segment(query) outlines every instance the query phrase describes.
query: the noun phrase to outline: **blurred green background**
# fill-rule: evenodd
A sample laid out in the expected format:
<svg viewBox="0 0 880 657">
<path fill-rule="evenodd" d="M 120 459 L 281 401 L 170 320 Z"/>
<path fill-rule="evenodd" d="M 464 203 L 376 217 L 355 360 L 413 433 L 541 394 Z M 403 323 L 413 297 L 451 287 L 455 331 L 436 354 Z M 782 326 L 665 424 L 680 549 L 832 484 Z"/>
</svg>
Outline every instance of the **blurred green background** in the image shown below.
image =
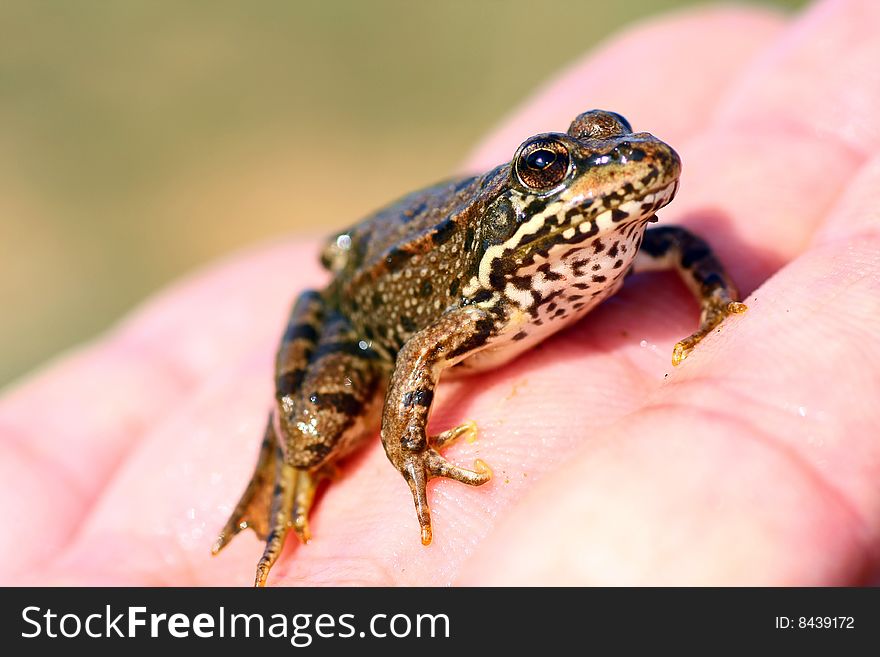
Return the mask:
<svg viewBox="0 0 880 657">
<path fill-rule="evenodd" d="M 447 2 L 270 1 L 240 2 L 5 0 L 0 6 L 0 382 L 1 386 L 58 352 L 99 332 L 151 292 L 201 263 L 250 243 L 290 232 L 325 235 L 400 194 L 448 175 L 486 131 L 547 77 L 628 22 L 689 3 L 681 0 L 642 0 L 625 2 L 496 0 Z M 803 0 L 761 3 L 793 9 Z"/>
</svg>

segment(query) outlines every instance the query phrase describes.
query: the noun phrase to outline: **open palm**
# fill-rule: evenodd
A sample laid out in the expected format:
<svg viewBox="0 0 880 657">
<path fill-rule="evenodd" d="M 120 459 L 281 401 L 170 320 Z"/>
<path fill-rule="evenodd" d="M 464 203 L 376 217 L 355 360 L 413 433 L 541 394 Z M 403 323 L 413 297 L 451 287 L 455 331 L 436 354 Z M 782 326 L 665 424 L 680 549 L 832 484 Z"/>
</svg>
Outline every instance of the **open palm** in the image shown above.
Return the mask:
<svg viewBox="0 0 880 657">
<path fill-rule="evenodd" d="M 662 224 L 685 224 L 709 240 L 747 297 L 748 313 L 730 318 L 677 369 L 670 365 L 671 346 L 697 326 L 697 305 L 671 273 L 639 276 L 584 320 L 498 371 L 439 386 L 432 423 L 435 432 L 473 418 L 481 429 L 477 441 L 456 443 L 445 455 L 464 466 L 481 457 L 493 467 L 494 481 L 477 489 L 437 479 L 430 486 L 435 543 L 423 548 L 409 490 L 375 440 L 342 465 L 342 476 L 319 497 L 311 522 L 313 542 L 299 547 L 292 536 L 268 583 L 345 584 L 545 583 L 550 584 L 837 584 L 866 582 L 875 577 L 880 539 L 880 194 L 880 80 L 878 76 L 880 5 L 844 0 L 823 2 L 796 20 L 747 9 L 701 10 L 645 25 L 616 39 L 552 83 L 479 149 L 467 168 L 477 171 L 509 158 L 522 137 L 565 127 L 572 116 L 591 107 L 612 109 L 676 147 L 685 164 L 679 197 L 660 214 Z M 272 396 L 272 359 L 290 302 L 299 290 L 327 281 L 316 263 L 316 244 L 289 243 L 263 247 L 196 275 L 155 299 L 106 337 L 34 376 L 0 401 L 0 482 L 7 529 L 0 536 L 0 582 L 9 583 L 98 584 L 250 584 L 261 547 L 253 533 L 244 533 L 215 559 L 209 549 L 250 474 Z"/>
</svg>

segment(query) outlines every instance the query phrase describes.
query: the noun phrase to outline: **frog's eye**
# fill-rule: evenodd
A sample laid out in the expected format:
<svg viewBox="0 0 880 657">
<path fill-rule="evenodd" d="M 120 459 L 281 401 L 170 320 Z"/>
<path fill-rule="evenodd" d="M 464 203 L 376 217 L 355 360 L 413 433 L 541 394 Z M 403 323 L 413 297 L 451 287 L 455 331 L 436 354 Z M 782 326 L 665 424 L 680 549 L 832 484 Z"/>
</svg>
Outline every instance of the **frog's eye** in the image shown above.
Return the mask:
<svg viewBox="0 0 880 657">
<path fill-rule="evenodd" d="M 515 170 L 518 178 L 523 185 L 537 191 L 547 191 L 557 186 L 562 182 L 569 170 L 570 157 L 568 150 L 564 144 L 558 141 L 549 139 L 542 139 L 523 144 L 515 163 Z"/>
</svg>

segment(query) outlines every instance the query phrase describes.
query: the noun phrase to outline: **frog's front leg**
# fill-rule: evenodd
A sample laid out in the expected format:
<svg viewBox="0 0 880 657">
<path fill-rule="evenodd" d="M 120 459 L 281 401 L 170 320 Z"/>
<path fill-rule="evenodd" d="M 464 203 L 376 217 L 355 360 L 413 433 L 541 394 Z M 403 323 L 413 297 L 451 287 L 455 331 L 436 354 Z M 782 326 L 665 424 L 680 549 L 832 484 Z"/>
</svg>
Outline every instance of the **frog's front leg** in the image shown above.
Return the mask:
<svg viewBox="0 0 880 657">
<path fill-rule="evenodd" d="M 491 469 L 481 460 L 475 460 L 473 471 L 452 464 L 437 451 L 460 436 L 474 431 L 474 424 L 470 422 L 432 437 L 426 436 L 426 429 L 437 382 L 442 371 L 484 347 L 493 333 L 495 324 L 491 314 L 479 308 L 467 307 L 443 315 L 438 321 L 412 336 L 398 354 L 384 406 L 381 436 L 387 456 L 404 477 L 412 492 L 421 529 L 422 544 L 429 545 L 432 539 L 431 521 L 426 491 L 427 482 L 434 477 L 446 477 L 471 485 L 482 485 L 491 479 Z"/>
<path fill-rule="evenodd" d="M 722 265 L 706 242 L 686 229 L 674 226 L 647 229 L 633 267 L 634 272 L 676 269 L 701 304 L 700 328 L 693 334 L 675 344 L 673 351 L 672 362 L 674 366 L 684 360 L 700 341 L 729 315 L 745 312 L 748 306 L 738 301 L 738 294 L 734 284 Z"/>
</svg>

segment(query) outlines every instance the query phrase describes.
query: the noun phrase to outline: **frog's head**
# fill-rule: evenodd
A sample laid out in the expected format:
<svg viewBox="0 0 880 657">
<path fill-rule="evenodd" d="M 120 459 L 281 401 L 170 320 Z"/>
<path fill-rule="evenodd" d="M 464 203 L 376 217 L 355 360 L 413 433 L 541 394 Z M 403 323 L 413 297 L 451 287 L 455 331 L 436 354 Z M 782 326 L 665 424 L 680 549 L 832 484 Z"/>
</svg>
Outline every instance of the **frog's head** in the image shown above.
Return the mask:
<svg viewBox="0 0 880 657">
<path fill-rule="evenodd" d="M 649 133 L 634 133 L 628 121 L 617 113 L 599 110 L 591 110 L 580 115 L 573 121 L 566 134 L 549 133 L 537 135 L 525 141 L 518 149 L 512 161 L 511 181 L 513 189 L 526 198 L 540 199 L 542 204 L 560 203 L 562 212 L 583 210 L 582 217 L 588 219 L 610 210 L 619 209 L 626 203 L 658 194 L 670 187 L 670 196 L 664 200 L 671 201 L 671 190 L 680 175 L 680 159 L 672 148 Z M 626 213 L 634 218 L 640 214 L 637 208 Z M 625 219 L 619 214 L 618 221 Z"/>
<path fill-rule="evenodd" d="M 671 201 L 676 190 L 680 173 L 680 159 L 671 147 L 648 133 L 633 133 L 628 120 L 610 111 L 592 110 L 577 116 L 566 133 L 544 133 L 529 138 L 518 148 L 510 165 L 506 193 L 499 196 L 489 214 L 489 225 L 498 227 L 493 240 L 491 227 L 480 264 L 481 286 L 498 289 L 520 269 L 546 258 L 552 247 L 566 245 L 579 246 L 614 232 L 636 233 L 634 226 L 645 225 L 659 208 Z"/>
</svg>

